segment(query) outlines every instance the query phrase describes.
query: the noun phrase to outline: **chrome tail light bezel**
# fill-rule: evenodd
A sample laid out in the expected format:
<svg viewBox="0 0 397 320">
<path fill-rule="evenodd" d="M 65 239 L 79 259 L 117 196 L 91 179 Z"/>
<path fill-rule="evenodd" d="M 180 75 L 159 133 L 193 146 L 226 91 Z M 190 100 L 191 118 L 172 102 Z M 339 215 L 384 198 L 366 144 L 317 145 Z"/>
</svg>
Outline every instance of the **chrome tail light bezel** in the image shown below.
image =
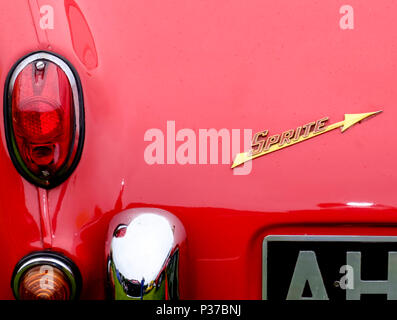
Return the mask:
<svg viewBox="0 0 397 320">
<path fill-rule="evenodd" d="M 3 110 L 5 134 L 6 142 L 10 157 L 16 169 L 26 180 L 39 187 L 46 189 L 54 188 L 63 182 L 70 176 L 77 166 L 80 160 L 84 144 L 85 134 L 85 117 L 83 92 L 80 78 L 75 68 L 63 57 L 52 52 L 44 51 L 38 51 L 27 54 L 15 63 L 9 72 L 5 82 L 3 104 Z M 41 60 L 53 63 L 63 70 L 67 77 L 73 94 L 73 102 L 75 118 L 73 142 L 70 149 L 70 156 L 66 165 L 61 169 L 57 175 L 48 180 L 38 177 L 31 173 L 22 160 L 17 146 L 15 141 L 14 130 L 12 120 L 12 95 L 14 88 L 15 81 L 22 70 L 29 64 Z"/>
</svg>

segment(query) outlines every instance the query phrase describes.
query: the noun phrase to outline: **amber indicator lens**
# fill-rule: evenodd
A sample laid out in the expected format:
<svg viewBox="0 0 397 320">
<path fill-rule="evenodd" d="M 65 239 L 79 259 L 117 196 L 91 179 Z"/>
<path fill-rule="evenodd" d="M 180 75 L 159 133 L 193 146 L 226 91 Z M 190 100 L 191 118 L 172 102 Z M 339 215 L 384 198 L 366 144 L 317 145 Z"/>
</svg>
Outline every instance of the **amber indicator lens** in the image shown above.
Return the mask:
<svg viewBox="0 0 397 320">
<path fill-rule="evenodd" d="M 19 289 L 19 298 L 22 300 L 70 300 L 70 287 L 65 275 L 62 271 L 50 265 L 38 265 L 28 270 L 21 278 Z"/>
</svg>

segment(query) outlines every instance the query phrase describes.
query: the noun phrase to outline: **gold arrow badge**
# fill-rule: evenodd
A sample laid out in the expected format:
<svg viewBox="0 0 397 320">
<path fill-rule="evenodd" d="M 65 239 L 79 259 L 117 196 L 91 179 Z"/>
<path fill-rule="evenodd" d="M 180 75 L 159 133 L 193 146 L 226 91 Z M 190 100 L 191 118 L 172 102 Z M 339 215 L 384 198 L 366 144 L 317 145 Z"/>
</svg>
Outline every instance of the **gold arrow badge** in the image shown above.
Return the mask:
<svg viewBox="0 0 397 320">
<path fill-rule="evenodd" d="M 347 129 L 365 119 L 378 114 L 383 111 L 355 114 L 345 114 L 345 120 L 326 126 L 326 122 L 328 121 L 328 117 L 312 122 L 300 127 L 286 131 L 281 134 L 277 134 L 266 138 L 268 134 L 267 130 L 256 133 L 253 138 L 252 144 L 252 148 L 250 151 L 237 154 L 233 162 L 232 169 L 246 162 L 267 154 L 271 153 L 307 140 L 341 127 L 342 132 L 346 131 Z"/>
</svg>

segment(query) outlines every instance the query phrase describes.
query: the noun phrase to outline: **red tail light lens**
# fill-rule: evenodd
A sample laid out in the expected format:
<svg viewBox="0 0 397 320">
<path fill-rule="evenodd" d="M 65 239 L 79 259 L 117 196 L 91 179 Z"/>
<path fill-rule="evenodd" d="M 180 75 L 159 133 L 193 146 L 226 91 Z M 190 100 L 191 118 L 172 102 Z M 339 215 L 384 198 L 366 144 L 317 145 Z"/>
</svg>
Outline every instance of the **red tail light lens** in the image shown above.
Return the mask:
<svg viewBox="0 0 397 320">
<path fill-rule="evenodd" d="M 22 59 L 12 69 L 6 82 L 5 111 L 4 109 L 7 143 L 11 158 L 19 172 L 29 181 L 41 187 L 48 188 L 54 187 L 65 180 L 71 173 L 77 164 L 81 154 L 84 136 L 84 121 L 83 98 L 80 82 L 77 74 L 74 70 L 63 58 L 47 52 L 37 52 Z"/>
</svg>

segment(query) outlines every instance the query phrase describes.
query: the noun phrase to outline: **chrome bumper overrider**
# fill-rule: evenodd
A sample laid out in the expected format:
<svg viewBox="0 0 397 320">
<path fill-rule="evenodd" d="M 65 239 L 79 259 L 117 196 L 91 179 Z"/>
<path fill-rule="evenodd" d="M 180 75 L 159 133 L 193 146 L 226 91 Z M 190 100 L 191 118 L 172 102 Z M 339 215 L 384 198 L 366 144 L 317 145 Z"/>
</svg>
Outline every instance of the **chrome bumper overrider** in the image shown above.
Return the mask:
<svg viewBox="0 0 397 320">
<path fill-rule="evenodd" d="M 106 246 L 107 268 L 110 298 L 121 300 L 127 299 L 132 300 L 143 300 L 179 299 L 179 292 L 178 269 L 181 244 L 186 241 L 186 234 L 183 226 L 179 219 L 167 211 L 153 208 L 138 208 L 124 211 L 115 216 L 110 224 Z"/>
</svg>

